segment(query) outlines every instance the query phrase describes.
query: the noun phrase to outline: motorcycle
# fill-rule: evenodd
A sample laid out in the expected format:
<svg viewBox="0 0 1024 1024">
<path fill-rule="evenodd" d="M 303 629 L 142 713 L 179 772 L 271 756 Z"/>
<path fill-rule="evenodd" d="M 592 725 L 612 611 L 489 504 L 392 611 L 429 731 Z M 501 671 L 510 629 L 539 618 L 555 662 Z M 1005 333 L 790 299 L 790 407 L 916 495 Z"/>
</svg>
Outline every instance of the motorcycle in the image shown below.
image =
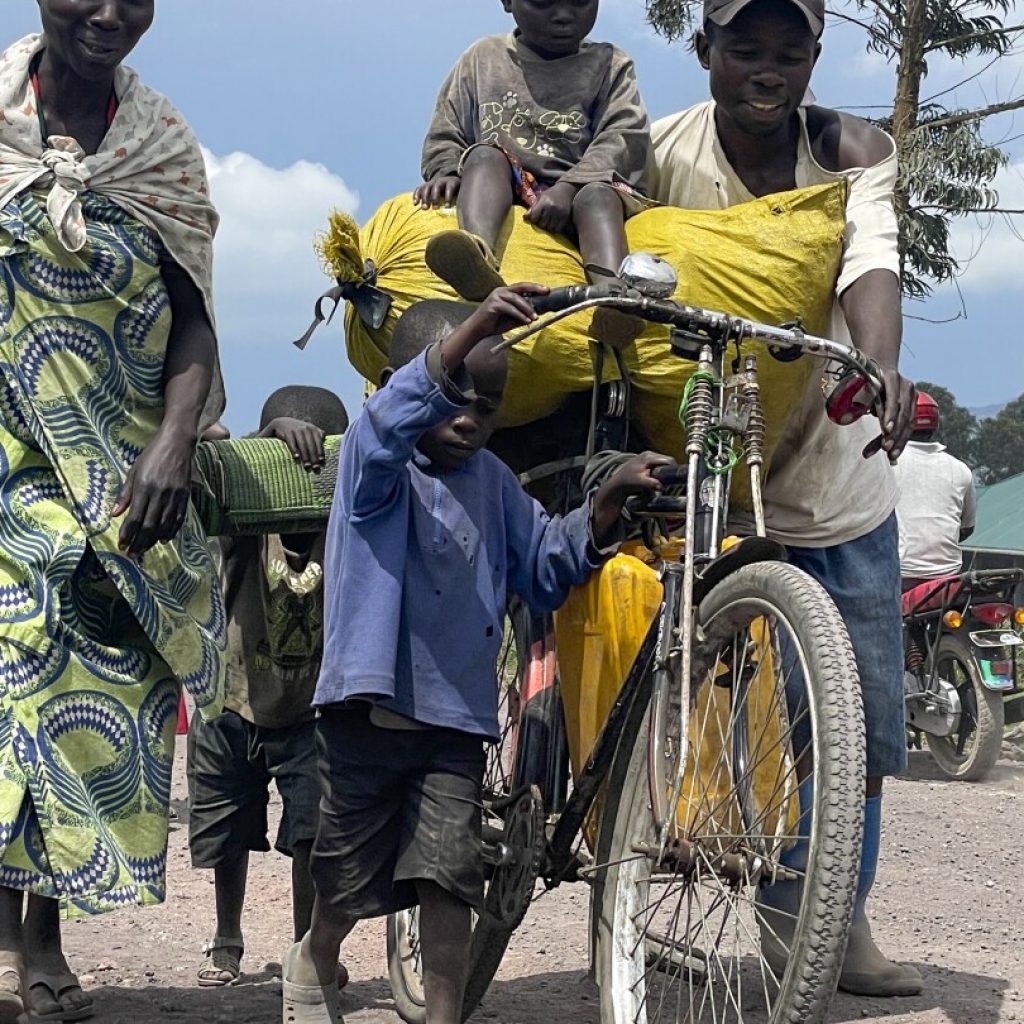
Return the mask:
<svg viewBox="0 0 1024 1024">
<path fill-rule="evenodd" d="M 1000 755 L 1005 725 L 1024 719 L 1024 701 L 1011 699 L 1024 693 L 1024 607 L 1015 606 L 1014 593 L 1024 577 L 1023 569 L 973 571 L 917 584 L 902 594 L 905 671 L 904 684 L 908 745 L 914 750 L 926 745 L 943 772 L 953 779 L 977 781 L 985 777 Z"/>
</svg>

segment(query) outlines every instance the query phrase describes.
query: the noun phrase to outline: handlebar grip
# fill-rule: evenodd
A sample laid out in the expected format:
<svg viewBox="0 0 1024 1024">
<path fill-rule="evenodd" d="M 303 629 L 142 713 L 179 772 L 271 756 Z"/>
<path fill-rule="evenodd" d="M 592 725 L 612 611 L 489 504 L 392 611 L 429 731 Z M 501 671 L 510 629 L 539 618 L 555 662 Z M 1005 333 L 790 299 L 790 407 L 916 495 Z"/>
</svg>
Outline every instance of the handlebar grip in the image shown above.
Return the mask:
<svg viewBox="0 0 1024 1024">
<path fill-rule="evenodd" d="M 686 465 L 677 465 L 658 466 L 652 471 L 652 475 L 665 487 L 674 487 L 686 485 L 688 474 L 688 470 Z"/>
<path fill-rule="evenodd" d="M 544 295 L 533 295 L 528 297 L 531 304 L 537 314 L 542 314 L 558 312 L 596 296 L 592 294 L 595 290 L 595 286 L 583 285 L 571 285 L 554 288 Z"/>
</svg>

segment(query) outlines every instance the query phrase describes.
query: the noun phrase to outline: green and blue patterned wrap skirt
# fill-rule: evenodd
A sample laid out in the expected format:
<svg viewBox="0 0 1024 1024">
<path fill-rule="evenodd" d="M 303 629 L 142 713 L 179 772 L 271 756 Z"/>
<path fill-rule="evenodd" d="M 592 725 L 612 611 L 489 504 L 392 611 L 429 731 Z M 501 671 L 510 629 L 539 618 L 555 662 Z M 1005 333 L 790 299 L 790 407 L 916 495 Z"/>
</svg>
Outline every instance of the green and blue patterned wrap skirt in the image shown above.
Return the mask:
<svg viewBox="0 0 1024 1024">
<path fill-rule="evenodd" d="M 223 698 L 224 611 L 206 538 L 193 509 L 178 537 L 133 562 L 117 549 L 119 522 L 110 516 L 130 464 L 155 436 L 163 417 L 163 369 L 171 318 L 168 295 L 160 273 L 161 244 L 156 235 L 109 200 L 89 191 L 82 196 L 89 241 L 79 253 L 67 252 L 55 234 L 41 193 L 26 191 L 0 211 L 0 885 L 59 900 L 68 915 L 96 913 L 127 905 L 162 902 L 165 894 L 168 812 L 179 686 L 184 684 L 205 716 L 217 713 Z"/>
</svg>

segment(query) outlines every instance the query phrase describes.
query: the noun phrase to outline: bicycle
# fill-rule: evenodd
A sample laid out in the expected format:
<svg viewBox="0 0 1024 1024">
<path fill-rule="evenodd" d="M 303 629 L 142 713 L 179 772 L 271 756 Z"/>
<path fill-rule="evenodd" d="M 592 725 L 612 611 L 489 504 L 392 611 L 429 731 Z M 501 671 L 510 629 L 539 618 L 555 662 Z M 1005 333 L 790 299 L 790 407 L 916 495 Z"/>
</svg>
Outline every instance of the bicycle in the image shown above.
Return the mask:
<svg viewBox="0 0 1024 1024">
<path fill-rule="evenodd" d="M 745 341 L 764 342 L 778 359 L 812 354 L 842 366 L 829 399 L 830 416 L 845 423 L 879 406 L 882 386 L 871 362 L 856 349 L 804 333 L 799 324 L 776 328 L 671 301 L 674 282 L 647 275 L 647 258 L 630 258 L 642 268 L 621 285 L 569 286 L 534 301 L 543 317 L 502 344 L 513 345 L 558 319 L 603 305 L 670 327 L 673 352 L 697 365 L 685 395 L 686 463 L 665 479 L 671 490 L 650 500 L 630 499 L 630 517 L 647 525 L 682 519 L 682 559 L 665 547 L 659 570 L 664 597 L 585 766 L 569 787 L 565 733 L 550 624 L 518 606 L 511 609 L 508 645 L 516 650 L 516 666 L 502 670 L 502 740 L 490 753 L 484 800 L 484 860 L 490 869 L 484 910 L 475 920 L 464 1019 L 483 997 L 540 878 L 548 889 L 575 879 L 590 881 L 592 952 L 604 1024 L 743 1020 L 753 999 L 771 1022 L 823 1021 L 841 968 L 859 863 L 863 807 L 864 731 L 856 662 L 840 615 L 821 585 L 785 562 L 785 550 L 766 536 L 761 490 L 765 432 L 754 356 L 740 348 Z M 528 485 L 552 477 L 565 492 L 601 439 L 620 437 L 628 417 L 628 378 L 594 391 L 587 454 L 539 467 L 526 475 Z M 389 921 L 389 967 L 398 1010 L 412 1024 L 423 1021 L 413 910 Z M 755 535 L 728 543 L 730 482 L 741 461 L 749 472 Z M 592 859 L 577 839 L 603 793 Z"/>
</svg>

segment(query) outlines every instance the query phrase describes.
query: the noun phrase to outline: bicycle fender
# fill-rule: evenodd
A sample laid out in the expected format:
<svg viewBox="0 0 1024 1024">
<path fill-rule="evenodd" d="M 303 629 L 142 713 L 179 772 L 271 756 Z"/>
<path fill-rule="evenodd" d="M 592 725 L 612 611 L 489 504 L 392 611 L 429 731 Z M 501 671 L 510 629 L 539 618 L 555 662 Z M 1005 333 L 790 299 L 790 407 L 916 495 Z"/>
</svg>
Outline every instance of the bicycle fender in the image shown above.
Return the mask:
<svg viewBox="0 0 1024 1024">
<path fill-rule="evenodd" d="M 755 536 L 743 539 L 726 550 L 707 566 L 694 582 L 694 606 L 698 605 L 714 586 L 721 582 L 724 578 L 746 565 L 758 562 L 773 561 L 788 562 L 788 557 L 785 547 L 777 541 Z"/>
</svg>

